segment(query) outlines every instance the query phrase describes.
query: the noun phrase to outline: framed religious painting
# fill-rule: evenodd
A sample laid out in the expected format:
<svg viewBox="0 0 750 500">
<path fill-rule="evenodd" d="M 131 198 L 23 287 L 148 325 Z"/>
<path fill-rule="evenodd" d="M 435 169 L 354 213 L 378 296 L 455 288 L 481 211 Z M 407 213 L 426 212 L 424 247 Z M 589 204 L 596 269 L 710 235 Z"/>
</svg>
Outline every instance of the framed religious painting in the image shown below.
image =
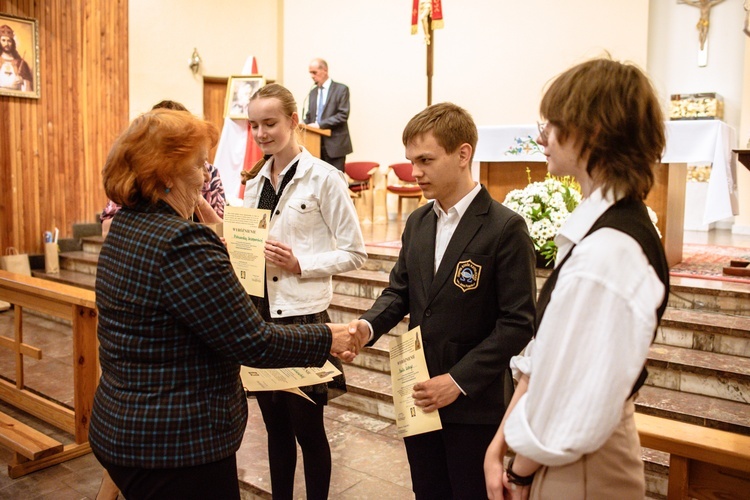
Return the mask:
<svg viewBox="0 0 750 500">
<path fill-rule="evenodd" d="M 30 98 L 40 98 L 39 57 L 39 45 L 38 24 L 37 20 L 4 14 L 0 14 L 0 95 Z"/>
<path fill-rule="evenodd" d="M 252 75 L 248 76 L 233 76 L 228 79 L 226 98 L 224 117 L 228 117 L 234 119 L 247 119 L 247 109 L 249 102 L 251 96 L 266 84 L 266 80 L 260 75 Z"/>
</svg>

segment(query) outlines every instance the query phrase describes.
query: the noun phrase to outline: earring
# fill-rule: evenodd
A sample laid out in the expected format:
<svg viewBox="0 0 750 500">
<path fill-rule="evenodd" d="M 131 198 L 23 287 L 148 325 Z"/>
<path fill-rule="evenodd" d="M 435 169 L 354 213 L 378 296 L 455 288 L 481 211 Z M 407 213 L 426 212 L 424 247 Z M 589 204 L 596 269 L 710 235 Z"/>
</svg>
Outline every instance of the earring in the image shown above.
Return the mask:
<svg viewBox="0 0 750 500">
<path fill-rule="evenodd" d="M 168 187 L 166 187 L 165 192 L 166 194 L 170 193 L 171 189 Z"/>
</svg>

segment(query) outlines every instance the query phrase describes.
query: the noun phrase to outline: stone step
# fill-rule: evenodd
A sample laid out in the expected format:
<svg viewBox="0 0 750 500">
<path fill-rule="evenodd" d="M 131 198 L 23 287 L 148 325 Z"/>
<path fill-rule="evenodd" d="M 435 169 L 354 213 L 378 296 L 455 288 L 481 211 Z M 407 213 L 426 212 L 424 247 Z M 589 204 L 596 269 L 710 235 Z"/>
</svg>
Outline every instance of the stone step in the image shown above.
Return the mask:
<svg viewBox="0 0 750 500">
<path fill-rule="evenodd" d="M 643 386 L 636 400 L 636 411 L 669 419 L 750 436 L 750 407 L 746 404 L 722 400 L 706 396 L 686 393 L 650 386 Z M 349 364 L 344 367 L 347 382 L 348 392 L 335 400 L 337 405 L 380 417 L 395 419 L 390 374 Z"/>
<path fill-rule="evenodd" d="M 687 393 L 646 385 L 639 390 L 636 405 L 638 412 L 702 426 L 750 436 L 750 408 L 748 404 L 706 396 Z"/>
<path fill-rule="evenodd" d="M 380 247 L 374 247 L 369 245 L 365 245 L 365 249 L 368 255 L 368 257 L 362 269 L 370 271 L 380 271 L 389 274 L 398 259 L 399 249 L 386 248 Z"/>
<path fill-rule="evenodd" d="M 656 343 L 737 356 L 750 357 L 750 316 L 735 316 L 703 311 L 667 308 L 663 317 L 655 341 Z"/>
<path fill-rule="evenodd" d="M 67 270 L 61 268 L 59 273 L 47 273 L 42 270 L 32 270 L 32 276 L 52 281 L 82 288 L 89 290 L 95 290 L 95 284 L 96 278 L 93 274 Z"/>
<path fill-rule="evenodd" d="M 96 236 L 89 236 L 81 238 L 82 242 L 82 246 L 83 252 L 96 254 L 98 255 L 100 253 L 102 245 L 104 241 L 104 237 L 100 235 Z"/>
<path fill-rule="evenodd" d="M 90 274 L 95 276 L 98 263 L 98 254 L 82 251 L 60 252 L 60 268 L 71 271 Z"/>
<path fill-rule="evenodd" d="M 668 306 L 675 309 L 690 309 L 698 311 L 715 312 L 743 316 L 750 316 L 750 284 L 718 281 L 693 278 L 670 277 L 670 294 Z"/>
<path fill-rule="evenodd" d="M 649 371 L 649 377 L 646 383 L 650 385 L 692 394 L 698 394 L 742 403 L 750 404 L 750 358 L 708 352 L 659 344 L 654 344 L 650 350 L 647 364 Z M 748 414 L 750 414 L 750 405 L 748 405 Z"/>
</svg>

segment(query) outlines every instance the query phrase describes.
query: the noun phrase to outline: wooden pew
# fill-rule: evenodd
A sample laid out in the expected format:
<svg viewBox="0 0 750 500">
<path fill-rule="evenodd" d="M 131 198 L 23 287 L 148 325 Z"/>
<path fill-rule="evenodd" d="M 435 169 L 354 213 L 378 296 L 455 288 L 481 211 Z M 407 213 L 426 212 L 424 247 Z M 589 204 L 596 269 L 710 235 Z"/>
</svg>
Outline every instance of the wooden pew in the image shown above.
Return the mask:
<svg viewBox="0 0 750 500">
<path fill-rule="evenodd" d="M 642 446 L 665 452 L 670 454 L 668 489 L 668 500 L 695 498 L 701 499 L 718 498 L 747 498 L 750 493 L 750 436 L 743 435 L 648 415 L 636 413 L 635 418 Z"/>
<path fill-rule="evenodd" d="M 99 373 L 96 333 L 97 315 L 94 292 L 71 286 L 0 270 L 0 299 L 14 304 L 14 338 L 0 337 L 0 348 L 13 350 L 15 363 L 15 383 L 0 379 L 0 399 L 15 407 L 73 435 L 74 443 L 66 445 L 52 443 L 40 438 L 39 433 L 27 426 L 19 427 L 20 423 L 5 415 L 0 416 L 0 425 L 4 428 L 0 434 L 0 442 L 14 451 L 15 456 L 8 468 L 9 476 L 13 478 L 83 455 L 91 451 L 88 442 L 88 429 L 95 390 L 98 383 Z M 73 410 L 61 404 L 30 391 L 24 386 L 23 356 L 39 359 L 42 355 L 41 350 L 23 342 L 22 316 L 24 308 L 30 309 L 72 322 L 73 330 L 72 340 L 74 387 Z"/>
</svg>

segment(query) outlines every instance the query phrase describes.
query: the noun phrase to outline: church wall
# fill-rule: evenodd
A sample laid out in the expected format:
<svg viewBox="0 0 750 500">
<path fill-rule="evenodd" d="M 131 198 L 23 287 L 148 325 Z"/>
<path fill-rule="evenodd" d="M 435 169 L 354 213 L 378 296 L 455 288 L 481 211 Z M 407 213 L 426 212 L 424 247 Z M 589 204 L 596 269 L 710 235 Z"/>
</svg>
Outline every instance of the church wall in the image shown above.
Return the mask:
<svg viewBox="0 0 750 500">
<path fill-rule="evenodd" d="M 129 40 L 130 62 L 130 119 L 149 109 L 153 104 L 166 98 L 181 102 L 196 115 L 203 115 L 203 75 L 223 77 L 240 74 L 248 56 L 255 55 L 259 72 L 272 78 L 277 78 L 277 28 L 277 0 L 223 0 L 216 2 L 197 0 L 129 0 L 130 36 Z M 194 75 L 189 67 L 189 60 L 194 48 L 198 49 L 202 61 L 200 73 Z"/>
<path fill-rule="evenodd" d="M 433 80 L 433 103 L 451 101 L 466 108 L 480 125 L 531 123 L 538 119 L 538 105 L 545 83 L 569 66 L 609 50 L 615 58 L 632 60 L 645 67 L 647 58 L 648 0 L 617 0 L 593 2 L 587 0 L 504 2 L 493 0 L 443 0 L 445 28 L 435 32 L 435 64 Z M 385 165 L 404 160 L 401 133 L 406 122 L 426 105 L 425 47 L 421 34 L 410 36 L 410 2 L 371 2 L 340 0 L 311 2 L 304 0 L 284 0 L 284 82 L 301 101 L 312 85 L 307 70 L 309 59 L 318 56 L 328 59 L 331 79 L 347 84 L 351 91 L 350 126 L 354 148 L 350 160 L 373 160 Z"/>
</svg>

